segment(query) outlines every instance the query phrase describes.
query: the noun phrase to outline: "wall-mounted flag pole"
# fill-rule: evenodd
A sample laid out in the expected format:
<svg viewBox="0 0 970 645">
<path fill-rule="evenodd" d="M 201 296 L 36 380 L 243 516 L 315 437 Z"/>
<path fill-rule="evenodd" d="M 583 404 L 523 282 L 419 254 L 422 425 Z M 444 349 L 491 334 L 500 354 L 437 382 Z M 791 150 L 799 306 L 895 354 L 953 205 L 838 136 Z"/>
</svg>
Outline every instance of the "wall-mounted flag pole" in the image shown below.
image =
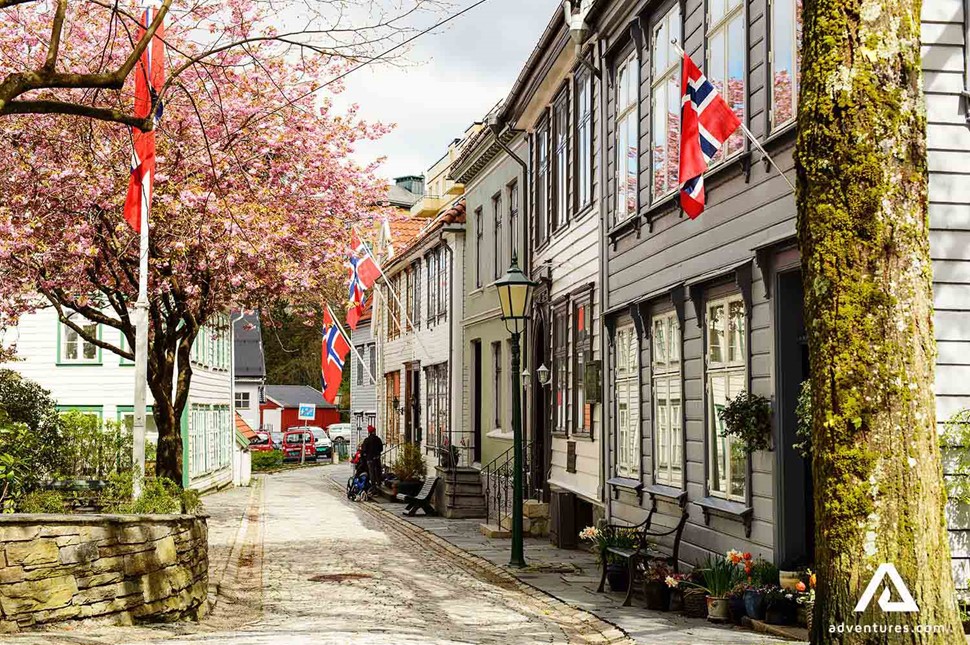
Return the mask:
<svg viewBox="0 0 970 645">
<path fill-rule="evenodd" d="M 367 368 L 363 358 L 356 348 L 353 344 L 350 337 L 338 322 L 337 318 L 333 313 L 328 303 L 327 305 L 327 310 L 329 313 L 340 334 L 342 334 L 348 345 L 351 351 L 358 360 L 362 368 L 372 382 L 372 383 L 376 384 L 376 379 Z"/>
<path fill-rule="evenodd" d="M 139 235 L 139 265 L 138 296 L 134 306 L 135 345 L 135 367 L 132 457 L 137 471 L 133 481 L 133 495 L 137 498 L 140 493 L 145 464 L 147 371 L 149 322 L 148 318 L 149 218 L 155 169 L 155 131 L 143 132 L 136 128 L 131 128 L 132 150 L 131 173 L 124 209 L 125 219 Z M 135 117 L 148 118 L 154 106 L 156 125 L 161 113 L 161 102 L 157 99 L 165 80 L 164 42 L 164 26 L 160 23 L 151 42 L 144 50 L 135 72 Z M 137 31 L 137 41 L 141 40 L 157 15 L 156 7 L 147 7 L 142 14 L 142 22 Z"/>
</svg>

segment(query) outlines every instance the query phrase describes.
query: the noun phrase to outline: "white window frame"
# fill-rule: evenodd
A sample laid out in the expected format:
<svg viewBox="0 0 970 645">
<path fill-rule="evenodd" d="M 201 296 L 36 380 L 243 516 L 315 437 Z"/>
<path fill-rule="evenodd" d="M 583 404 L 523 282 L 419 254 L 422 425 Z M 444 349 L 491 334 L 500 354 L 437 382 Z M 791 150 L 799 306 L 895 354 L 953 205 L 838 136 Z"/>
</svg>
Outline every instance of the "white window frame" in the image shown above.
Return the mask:
<svg viewBox="0 0 970 645">
<path fill-rule="evenodd" d="M 679 488 L 683 488 L 683 384 L 681 375 L 682 363 L 679 321 L 676 312 L 670 311 L 654 316 L 651 320 L 651 343 L 653 350 L 651 354 L 653 403 L 654 451 L 653 467 L 655 482 Z M 665 466 L 661 466 L 661 456 L 665 456 Z M 670 394 L 676 390 L 676 398 Z"/>
<path fill-rule="evenodd" d="M 657 144 L 657 117 L 661 112 L 666 115 L 666 105 L 658 108 L 657 96 L 664 92 L 665 103 L 669 103 L 671 97 L 663 91 L 670 91 L 672 79 L 677 79 L 675 100 L 679 107 L 682 103 L 680 92 L 681 57 L 671 42 L 672 37 L 682 42 L 682 23 L 679 3 L 675 4 L 652 29 L 652 52 L 664 51 L 668 59 L 666 66 L 662 69 L 657 68 L 658 58 L 655 54 L 651 64 L 651 98 L 650 189 L 652 202 L 656 202 L 676 192 L 679 187 L 678 176 L 667 186 L 669 175 L 665 170 L 664 189 L 658 191 L 656 178 L 657 170 L 656 152 Z M 679 145 L 680 111 L 678 108 L 677 117 L 678 129 L 676 134 L 669 131 L 667 118 L 663 120 L 666 146 L 665 155 L 670 152 L 672 144 L 676 151 L 676 157 L 668 162 L 679 168 Z"/>
<path fill-rule="evenodd" d="M 748 111 L 747 97 L 748 75 L 748 57 L 745 51 L 747 24 L 746 4 L 745 0 L 719 0 L 725 4 L 725 14 L 715 19 L 710 12 L 711 3 L 708 4 L 707 29 L 705 40 L 705 75 L 717 88 L 717 83 L 722 84 L 719 92 L 730 108 L 729 86 L 725 79 L 721 79 L 712 75 L 711 67 L 712 39 L 718 35 L 723 35 L 725 70 L 729 74 L 730 63 L 728 58 L 732 51 L 732 44 L 729 39 L 731 24 L 736 20 L 741 20 L 741 43 L 740 48 L 743 58 L 743 78 L 742 97 L 744 105 L 740 120 L 743 124 L 747 123 Z M 733 159 L 745 151 L 745 140 L 739 129 L 722 146 L 710 164 L 711 169 Z M 739 148 L 735 150 L 727 150 L 728 143 L 733 140 L 741 141 Z"/>
<path fill-rule="evenodd" d="M 577 73 L 574 86 L 574 111 L 576 176 L 575 180 L 576 206 L 577 212 L 581 211 L 592 204 L 593 194 L 593 105 L 594 99 L 592 73 L 587 69 L 583 68 Z"/>
<path fill-rule="evenodd" d="M 636 215 L 638 210 L 639 176 L 639 126 L 638 122 L 639 84 L 639 61 L 634 50 L 616 69 L 616 118 L 614 138 L 615 152 L 615 177 L 616 195 L 614 225 L 619 224 Z M 630 204 L 627 168 L 628 160 L 622 150 L 631 148 L 626 139 L 632 135 L 636 151 L 635 184 L 633 188 L 632 208 Z M 629 96 L 623 97 L 624 88 L 629 91 Z M 625 79 L 632 75 L 632 80 L 627 83 Z"/>
<path fill-rule="evenodd" d="M 707 363 L 706 386 L 706 403 L 708 411 L 707 427 L 708 439 L 708 490 L 710 495 L 733 501 L 746 502 L 749 485 L 746 456 L 743 476 L 744 490 L 739 494 L 730 492 L 734 473 L 730 456 L 737 441 L 734 437 L 720 437 L 721 423 L 717 415 L 718 405 L 724 405 L 747 388 L 747 359 L 748 353 L 746 327 L 747 323 L 746 308 L 743 298 L 738 294 L 705 302 L 706 342 L 705 354 Z M 712 353 L 714 335 L 712 330 L 714 323 L 710 312 L 718 307 L 723 307 L 724 314 L 718 326 L 723 333 L 720 360 L 715 360 Z M 718 443 L 722 446 L 725 457 L 724 490 L 714 478 L 713 473 L 717 458 Z M 733 330 L 729 324 L 731 304 L 740 304 L 741 326 Z M 723 401 L 714 401 L 714 379 L 724 379 L 726 396 Z M 734 357 L 730 356 L 731 335 L 733 335 L 739 350 Z M 739 389 L 734 390 L 730 388 L 732 376 L 742 385 Z"/>
<path fill-rule="evenodd" d="M 570 127 L 570 111 L 569 94 L 567 89 L 554 101 L 552 110 L 553 154 L 554 169 L 553 176 L 553 191 L 554 201 L 552 213 L 552 233 L 556 233 L 568 224 L 570 207 L 569 203 Z"/>
<path fill-rule="evenodd" d="M 58 353 L 58 363 L 69 365 L 98 365 L 102 363 L 101 348 L 93 343 L 83 339 L 81 335 L 72 329 L 66 324 L 59 322 L 60 330 Z M 67 314 L 68 319 L 73 320 L 77 319 L 79 326 L 85 329 L 93 328 L 95 336 L 100 340 L 102 329 L 100 324 L 89 321 L 80 314 L 76 313 Z M 76 344 L 76 358 L 70 358 L 67 354 L 67 348 L 70 343 Z M 85 358 L 85 347 L 94 347 L 94 356 L 90 358 Z M 69 336 L 75 336 L 74 340 L 69 340 Z"/>
<path fill-rule="evenodd" d="M 797 115 L 797 105 L 800 75 L 800 42 L 798 25 L 803 9 L 803 0 L 769 0 L 769 7 L 771 31 L 769 45 L 769 96 L 770 106 L 769 119 L 771 132 L 779 130 L 795 122 Z M 781 4 L 790 5 L 792 19 L 786 43 L 790 50 L 793 71 L 791 101 L 791 117 L 780 121 L 776 121 L 777 109 L 774 91 L 775 67 L 779 43 L 777 39 L 782 30 L 776 28 L 778 24 L 776 10 Z"/>
<path fill-rule="evenodd" d="M 614 337 L 614 387 L 615 397 L 614 420 L 617 440 L 615 466 L 616 474 L 624 477 L 639 478 L 641 471 L 641 438 L 639 360 L 639 338 L 634 324 L 631 322 L 617 327 Z"/>
</svg>

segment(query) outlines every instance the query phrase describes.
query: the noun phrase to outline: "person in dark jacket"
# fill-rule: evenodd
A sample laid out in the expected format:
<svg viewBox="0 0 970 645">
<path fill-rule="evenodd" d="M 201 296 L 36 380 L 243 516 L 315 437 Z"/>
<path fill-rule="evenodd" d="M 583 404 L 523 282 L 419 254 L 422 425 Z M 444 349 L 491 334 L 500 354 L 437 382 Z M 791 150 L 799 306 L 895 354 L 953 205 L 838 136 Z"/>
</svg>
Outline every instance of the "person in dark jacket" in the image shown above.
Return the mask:
<svg viewBox="0 0 970 645">
<path fill-rule="evenodd" d="M 367 429 L 368 434 L 361 444 L 360 449 L 362 459 L 366 461 L 371 485 L 376 486 L 382 482 L 381 473 L 381 456 L 383 449 L 383 442 L 376 433 L 376 428 L 371 424 Z"/>
</svg>

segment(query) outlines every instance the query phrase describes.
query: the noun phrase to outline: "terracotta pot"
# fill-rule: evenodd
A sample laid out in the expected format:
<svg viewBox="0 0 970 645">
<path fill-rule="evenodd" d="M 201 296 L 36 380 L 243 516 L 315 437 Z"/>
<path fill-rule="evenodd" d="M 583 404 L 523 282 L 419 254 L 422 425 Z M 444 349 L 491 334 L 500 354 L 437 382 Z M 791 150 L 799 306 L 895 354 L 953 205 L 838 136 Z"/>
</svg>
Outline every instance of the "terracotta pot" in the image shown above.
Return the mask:
<svg viewBox="0 0 970 645">
<path fill-rule="evenodd" d="M 707 596 L 706 599 L 708 616 L 708 620 L 712 622 L 725 622 L 730 620 L 730 603 L 726 597 L 717 597 Z"/>
</svg>

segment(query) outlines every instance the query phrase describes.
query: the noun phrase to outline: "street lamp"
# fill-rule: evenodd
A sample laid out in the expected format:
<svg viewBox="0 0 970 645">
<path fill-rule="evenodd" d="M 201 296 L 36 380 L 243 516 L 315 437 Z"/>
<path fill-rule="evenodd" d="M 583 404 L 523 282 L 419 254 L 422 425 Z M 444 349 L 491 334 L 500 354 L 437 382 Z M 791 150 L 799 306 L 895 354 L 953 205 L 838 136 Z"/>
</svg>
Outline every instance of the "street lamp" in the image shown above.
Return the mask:
<svg viewBox="0 0 970 645">
<path fill-rule="evenodd" d="M 502 312 L 501 317 L 511 335 L 512 415 L 513 441 L 513 494 L 511 551 L 510 566 L 517 567 L 525 567 L 523 551 L 523 454 L 522 418 L 520 383 L 520 335 L 524 331 L 529 312 L 532 290 L 536 283 L 529 279 L 519 268 L 515 251 L 513 250 L 512 263 L 505 275 L 494 283 L 497 289 Z"/>
</svg>

